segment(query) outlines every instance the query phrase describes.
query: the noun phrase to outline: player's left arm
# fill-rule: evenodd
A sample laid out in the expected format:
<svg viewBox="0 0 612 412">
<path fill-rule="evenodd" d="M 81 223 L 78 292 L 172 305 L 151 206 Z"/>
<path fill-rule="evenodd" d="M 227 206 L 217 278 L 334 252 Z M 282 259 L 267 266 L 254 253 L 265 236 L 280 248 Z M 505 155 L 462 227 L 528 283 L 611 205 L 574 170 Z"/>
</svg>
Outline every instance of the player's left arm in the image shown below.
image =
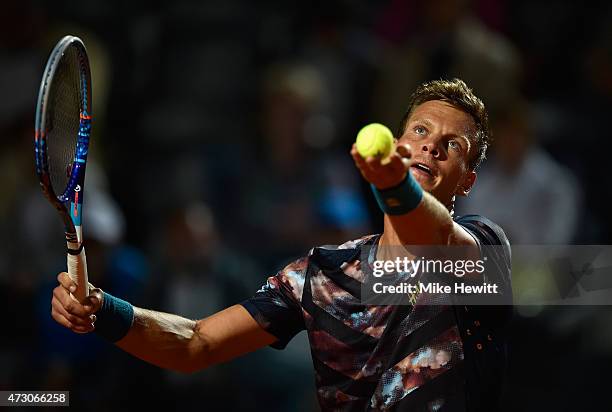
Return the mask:
<svg viewBox="0 0 612 412">
<path fill-rule="evenodd" d="M 409 213 L 400 215 L 385 215 L 385 219 L 389 219 L 391 225 L 400 244 L 429 245 L 452 245 L 473 246 L 477 252 L 477 244 L 474 238 L 460 225 L 453 221 L 452 217 L 446 207 L 433 196 L 424 191 L 423 198 L 418 206 Z"/>
<path fill-rule="evenodd" d="M 423 197 L 415 208 L 406 214 L 385 214 L 385 219 L 389 220 L 394 233 L 384 235 L 391 236 L 387 240 L 397 244 L 432 245 L 454 245 L 473 246 L 476 253 L 479 249 L 474 238 L 460 225 L 454 222 L 450 213 L 446 207 L 431 194 L 423 191 Z M 358 154 L 354 145 L 351 154 L 363 177 L 380 189 L 396 186 L 404 179 L 409 172 L 410 160 L 396 152 L 391 155 L 388 161 L 381 163 L 380 159 L 372 158 L 365 159 Z"/>
</svg>

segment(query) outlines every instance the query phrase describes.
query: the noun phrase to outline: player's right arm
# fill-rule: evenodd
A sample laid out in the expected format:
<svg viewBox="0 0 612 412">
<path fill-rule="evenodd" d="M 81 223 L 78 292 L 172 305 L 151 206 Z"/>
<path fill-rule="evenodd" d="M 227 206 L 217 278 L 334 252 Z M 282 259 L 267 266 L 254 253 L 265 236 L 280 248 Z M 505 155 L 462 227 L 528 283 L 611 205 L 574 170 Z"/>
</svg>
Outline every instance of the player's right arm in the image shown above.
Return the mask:
<svg viewBox="0 0 612 412">
<path fill-rule="evenodd" d="M 134 321 L 127 334 L 115 344 L 125 351 L 145 361 L 163 368 L 189 373 L 203 369 L 209 366 L 227 361 L 275 342 L 277 338 L 264 330 L 242 305 L 234 305 L 210 316 L 196 321 L 171 314 L 134 307 Z M 60 285 L 54 289 L 52 301 L 52 317 L 60 324 L 78 333 L 85 333 L 94 331 L 95 313 L 101 306 L 103 295 L 100 289 L 93 289 L 91 295 L 81 304 L 69 292 L 76 286 L 67 273 L 59 273 L 58 278 Z"/>
</svg>

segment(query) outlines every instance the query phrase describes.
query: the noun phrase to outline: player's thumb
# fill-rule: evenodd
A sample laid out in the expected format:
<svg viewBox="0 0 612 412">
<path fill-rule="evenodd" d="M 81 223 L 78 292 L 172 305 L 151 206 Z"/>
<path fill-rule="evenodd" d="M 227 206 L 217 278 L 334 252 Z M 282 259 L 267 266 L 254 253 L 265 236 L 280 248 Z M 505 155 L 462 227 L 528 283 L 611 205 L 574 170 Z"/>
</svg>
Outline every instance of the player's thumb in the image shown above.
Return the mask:
<svg viewBox="0 0 612 412">
<path fill-rule="evenodd" d="M 402 145 L 397 145 L 396 150 L 396 152 L 400 157 L 405 171 L 408 171 L 412 163 L 410 159 L 412 158 L 412 150 L 409 144 L 400 144 Z"/>
<path fill-rule="evenodd" d="M 101 289 L 97 288 L 92 288 L 89 295 L 85 299 L 83 303 L 84 308 L 91 314 L 96 313 L 100 308 L 102 304 L 103 298 L 103 293 Z"/>
<path fill-rule="evenodd" d="M 410 145 L 406 143 L 395 146 L 396 147 L 396 151 L 401 157 L 409 159 L 412 157 L 412 149 Z"/>
</svg>

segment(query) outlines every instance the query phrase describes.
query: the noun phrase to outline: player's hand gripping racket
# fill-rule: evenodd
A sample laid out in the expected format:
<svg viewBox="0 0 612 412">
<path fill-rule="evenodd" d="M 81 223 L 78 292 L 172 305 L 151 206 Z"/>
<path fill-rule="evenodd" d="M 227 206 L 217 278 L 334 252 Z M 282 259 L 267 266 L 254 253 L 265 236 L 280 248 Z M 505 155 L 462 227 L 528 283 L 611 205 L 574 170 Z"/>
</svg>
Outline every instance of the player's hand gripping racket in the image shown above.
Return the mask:
<svg viewBox="0 0 612 412">
<path fill-rule="evenodd" d="M 88 281 L 86 260 L 82 234 L 83 190 L 86 164 L 91 128 L 91 80 L 89 62 L 84 44 L 79 38 L 72 36 L 65 36 L 55 46 L 48 60 L 41 82 L 36 110 L 35 131 L 35 154 L 36 170 L 44 195 L 59 213 L 64 224 L 67 246 L 67 262 L 68 272 L 77 285 L 75 296 L 81 302 L 88 294 Z"/>
</svg>

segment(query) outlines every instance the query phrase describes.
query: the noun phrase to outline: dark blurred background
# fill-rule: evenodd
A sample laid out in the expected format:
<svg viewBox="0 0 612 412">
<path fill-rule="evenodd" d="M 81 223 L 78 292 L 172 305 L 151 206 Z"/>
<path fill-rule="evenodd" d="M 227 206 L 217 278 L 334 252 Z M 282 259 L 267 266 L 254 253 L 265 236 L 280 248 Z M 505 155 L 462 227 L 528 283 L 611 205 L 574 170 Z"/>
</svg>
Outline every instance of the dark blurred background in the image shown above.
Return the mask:
<svg viewBox="0 0 612 412">
<path fill-rule="evenodd" d="M 502 225 L 514 244 L 610 244 L 612 239 L 608 153 L 612 96 L 612 7 L 609 2 L 473 0 L 316 1 L 305 2 L 226 0 L 221 2 L 176 0 L 169 2 L 115 1 L 91 2 L 4 0 L 0 5 L 0 303 L 2 330 L 0 342 L 0 390 L 71 390 L 71 405 L 94 411 L 133 407 L 215 410 L 317 411 L 307 338 L 303 332 L 283 351 L 268 349 L 188 377 L 162 370 L 134 359 L 93 336 L 79 336 L 64 330 L 50 318 L 50 302 L 56 274 L 65 268 L 62 226 L 38 188 L 32 153 L 34 110 L 40 77 L 53 44 L 66 33 L 82 37 L 88 49 L 93 72 L 94 122 L 87 176 L 84 225 L 91 283 L 138 305 L 198 319 L 250 296 L 275 272 L 316 245 L 338 243 L 382 229 L 382 217 L 347 153 L 360 127 L 375 120 L 396 129 L 410 93 L 424 80 L 459 76 L 487 103 L 496 140 L 470 198 L 458 200 L 458 213 L 481 213 Z M 612 312 L 607 306 L 517 308 L 511 335 L 511 362 L 504 402 L 506 411 L 612 410 L 607 384 L 612 360 Z"/>
</svg>

